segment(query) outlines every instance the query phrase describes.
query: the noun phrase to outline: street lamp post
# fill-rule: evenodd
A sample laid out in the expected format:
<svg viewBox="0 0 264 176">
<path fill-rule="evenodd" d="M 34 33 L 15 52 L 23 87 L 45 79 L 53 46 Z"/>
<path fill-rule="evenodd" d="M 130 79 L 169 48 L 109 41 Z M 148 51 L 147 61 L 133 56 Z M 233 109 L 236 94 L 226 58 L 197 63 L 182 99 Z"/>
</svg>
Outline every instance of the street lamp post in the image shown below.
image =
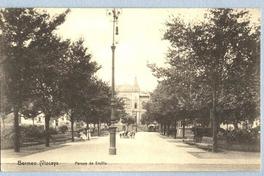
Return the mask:
<svg viewBox="0 0 264 176">
<path fill-rule="evenodd" d="M 113 36 L 111 49 L 112 51 L 112 82 L 111 101 L 111 126 L 109 127 L 110 139 L 110 143 L 109 154 L 112 155 L 116 155 L 116 128 L 114 125 L 115 119 L 116 121 L 115 112 L 115 106 L 114 108 L 115 102 L 114 98 L 115 92 L 115 48 L 116 50 L 115 41 L 115 35 L 118 35 L 118 28 L 117 24 L 118 20 L 118 16 L 120 15 L 120 11 L 119 10 L 114 8 L 114 9 L 108 12 L 108 16 L 109 15 L 113 16 Z"/>
</svg>

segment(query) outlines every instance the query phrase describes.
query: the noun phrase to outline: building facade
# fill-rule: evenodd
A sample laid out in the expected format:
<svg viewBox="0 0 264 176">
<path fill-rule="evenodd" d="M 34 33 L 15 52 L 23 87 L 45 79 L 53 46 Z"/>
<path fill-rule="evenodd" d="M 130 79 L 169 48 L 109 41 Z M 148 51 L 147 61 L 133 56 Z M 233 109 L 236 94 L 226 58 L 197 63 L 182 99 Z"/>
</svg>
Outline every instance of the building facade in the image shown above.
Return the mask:
<svg viewBox="0 0 264 176">
<path fill-rule="evenodd" d="M 141 91 L 136 79 L 136 77 L 133 85 L 127 85 L 129 84 L 123 85 L 121 85 L 117 86 L 116 90 L 117 96 L 123 99 L 125 104 L 125 111 L 130 115 L 135 118 L 136 123 L 139 124 L 141 123 L 142 114 L 144 114 L 146 110 L 144 108 L 144 103 L 148 101 L 150 97 L 150 94 L 147 92 Z"/>
<path fill-rule="evenodd" d="M 26 118 L 22 115 L 21 114 L 19 120 L 20 125 L 28 125 L 43 126 L 44 129 L 45 127 L 45 115 L 42 113 L 33 118 Z M 70 124 L 71 124 L 69 116 L 66 114 L 65 114 L 55 119 L 51 119 L 50 122 L 50 127 L 52 127 L 56 129 L 62 126 L 68 126 L 66 127 L 70 128 Z"/>
</svg>

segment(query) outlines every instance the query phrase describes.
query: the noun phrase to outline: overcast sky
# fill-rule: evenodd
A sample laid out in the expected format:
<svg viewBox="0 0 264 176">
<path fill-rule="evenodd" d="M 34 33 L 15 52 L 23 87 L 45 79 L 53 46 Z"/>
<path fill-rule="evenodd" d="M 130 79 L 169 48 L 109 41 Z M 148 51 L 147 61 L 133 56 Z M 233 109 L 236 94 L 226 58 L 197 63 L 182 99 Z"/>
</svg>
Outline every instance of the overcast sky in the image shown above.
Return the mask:
<svg viewBox="0 0 264 176">
<path fill-rule="evenodd" d="M 152 75 L 151 70 L 147 67 L 147 63 L 154 63 L 161 65 L 165 62 L 166 54 L 169 45 L 167 41 L 161 40 L 165 29 L 165 23 L 171 15 L 179 15 L 189 22 L 196 22 L 202 19 L 204 14 L 205 9 L 146 9 L 128 9 L 124 8 L 120 16 L 118 25 L 119 29 L 118 43 L 116 46 L 116 84 L 133 84 L 134 79 L 136 76 L 140 87 L 143 90 L 151 91 L 155 89 L 157 82 L 156 78 Z M 71 9 L 71 11 L 68 15 L 64 24 L 60 26 L 58 33 L 64 38 L 69 38 L 73 40 L 77 40 L 82 37 L 85 41 L 85 44 L 89 51 L 92 55 L 94 60 L 102 67 L 97 75 L 110 84 L 111 76 L 111 49 L 110 47 L 112 43 L 112 17 L 107 15 L 107 9 Z M 260 16 L 260 12 L 254 9 L 253 13 L 256 19 Z M 49 11 L 53 14 L 62 10 L 54 9 Z"/>
</svg>

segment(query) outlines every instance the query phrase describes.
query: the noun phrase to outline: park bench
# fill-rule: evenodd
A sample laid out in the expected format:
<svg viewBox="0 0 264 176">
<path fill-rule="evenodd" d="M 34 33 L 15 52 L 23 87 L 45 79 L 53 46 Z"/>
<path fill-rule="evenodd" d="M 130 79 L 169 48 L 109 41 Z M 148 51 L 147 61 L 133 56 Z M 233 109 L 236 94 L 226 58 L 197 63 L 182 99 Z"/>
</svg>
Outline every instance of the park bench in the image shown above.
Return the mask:
<svg viewBox="0 0 264 176">
<path fill-rule="evenodd" d="M 194 139 L 189 139 L 191 138 L 184 139 L 184 143 L 191 145 L 194 145 L 198 147 L 199 148 L 207 150 L 211 150 L 213 145 L 213 141 L 212 137 L 206 137 L 204 136 L 200 142 L 195 141 Z"/>
<path fill-rule="evenodd" d="M 70 136 L 68 136 L 64 134 L 58 134 L 54 135 L 51 135 L 51 138 L 50 138 L 53 143 L 55 144 L 57 142 L 65 142 L 71 139 Z"/>
<path fill-rule="evenodd" d="M 22 145 L 24 147 L 36 145 L 40 144 L 40 142 L 38 141 L 26 141 L 28 142 L 23 142 Z"/>
<path fill-rule="evenodd" d="M 196 144 L 194 140 L 195 139 L 189 138 L 187 138 L 183 140 L 184 142 L 190 145 L 195 145 Z"/>
<path fill-rule="evenodd" d="M 196 143 L 196 146 L 202 149 L 211 150 L 213 145 L 213 138 L 211 137 L 204 137 L 206 136 L 202 137 L 202 139 L 201 143 Z"/>
<path fill-rule="evenodd" d="M 22 146 L 24 147 L 36 145 L 40 144 L 41 142 L 35 138 L 30 137 L 32 138 L 28 137 L 30 138 L 25 138 L 22 142 Z"/>
</svg>

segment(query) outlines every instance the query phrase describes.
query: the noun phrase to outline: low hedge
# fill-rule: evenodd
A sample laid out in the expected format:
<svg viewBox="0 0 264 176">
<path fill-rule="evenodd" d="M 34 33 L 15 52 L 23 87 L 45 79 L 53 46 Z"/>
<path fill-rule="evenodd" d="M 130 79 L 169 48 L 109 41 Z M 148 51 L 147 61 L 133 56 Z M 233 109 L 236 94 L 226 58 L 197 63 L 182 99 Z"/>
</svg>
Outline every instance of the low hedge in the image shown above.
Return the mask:
<svg viewBox="0 0 264 176">
<path fill-rule="evenodd" d="M 59 131 L 64 134 L 64 133 L 68 131 L 68 126 L 66 125 L 61 126 L 59 127 Z"/>
<path fill-rule="evenodd" d="M 229 143 L 244 144 L 251 144 L 260 143 L 260 127 L 255 127 L 257 128 L 247 129 L 236 129 L 231 131 L 222 129 L 223 128 L 219 128 L 217 136 L 218 136 L 218 139 L 226 141 Z M 201 142 L 203 136 L 204 137 L 212 137 L 213 135 L 213 133 L 212 128 L 202 127 L 193 127 L 192 130 L 194 134 L 194 138 L 196 142 Z"/>
<path fill-rule="evenodd" d="M 31 125 L 27 126 L 20 126 L 20 133 L 23 141 L 23 139 L 37 139 L 44 138 L 45 136 L 45 131 L 44 126 L 40 126 Z M 59 132 L 54 128 L 50 127 L 49 130 L 49 134 L 52 135 L 56 134 Z"/>
<path fill-rule="evenodd" d="M 253 128 L 251 129 L 238 129 L 230 131 L 227 131 L 223 134 L 225 138 L 228 143 L 239 143 L 246 144 L 259 143 L 260 141 L 260 130 L 257 128 Z"/>
<path fill-rule="evenodd" d="M 194 137 L 201 137 L 205 136 L 208 137 L 212 137 L 212 128 L 204 127 L 193 127 L 192 130 L 193 134 L 194 132 Z"/>
</svg>

